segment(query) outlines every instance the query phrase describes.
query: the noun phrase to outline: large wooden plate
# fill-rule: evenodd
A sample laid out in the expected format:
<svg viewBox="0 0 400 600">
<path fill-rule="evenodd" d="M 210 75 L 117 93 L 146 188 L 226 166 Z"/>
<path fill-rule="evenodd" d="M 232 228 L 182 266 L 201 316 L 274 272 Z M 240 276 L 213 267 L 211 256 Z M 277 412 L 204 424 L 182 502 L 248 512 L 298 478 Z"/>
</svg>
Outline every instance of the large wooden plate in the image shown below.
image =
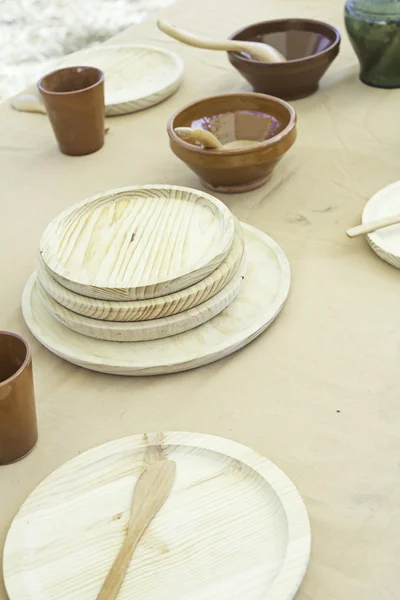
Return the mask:
<svg viewBox="0 0 400 600">
<path fill-rule="evenodd" d="M 19 511 L 10 528 L 4 549 L 4 579 L 10 600 L 94 600 L 121 545 L 129 517 L 133 488 L 141 471 L 154 461 L 165 457 L 176 462 L 177 474 L 171 494 L 144 534 L 134 553 L 117 600 L 267 600 L 292 600 L 303 578 L 309 559 L 311 535 L 306 509 L 296 487 L 278 467 L 251 449 L 235 442 L 203 434 L 168 432 L 157 434 L 143 434 L 117 440 L 90 450 L 64 464 L 35 489 Z"/>
<path fill-rule="evenodd" d="M 184 66 L 182 60 L 176 54 L 166 50 L 152 46 L 140 45 L 103 45 L 79 51 L 67 56 L 54 65 L 55 69 L 70 66 L 93 66 L 102 70 L 105 75 L 105 106 L 106 116 L 112 116 L 130 113 L 150 107 L 164 100 L 173 94 L 179 87 L 183 78 Z M 47 113 L 35 86 L 12 99 L 12 104 L 16 110 Z"/>
<path fill-rule="evenodd" d="M 237 272 L 230 282 L 215 295 L 203 303 L 184 312 L 166 317 L 147 321 L 122 323 L 96 320 L 78 314 L 64 307 L 53 299 L 45 290 L 40 283 L 35 272 L 34 276 L 40 298 L 46 310 L 59 322 L 76 332 L 100 340 L 123 342 L 136 342 L 161 339 L 179 334 L 197 327 L 213 318 L 225 309 L 236 297 L 245 278 L 247 267 L 246 255 L 244 254 Z"/>
<path fill-rule="evenodd" d="M 235 235 L 230 251 L 220 266 L 207 277 L 194 285 L 169 295 L 151 299 L 123 302 L 100 300 L 86 297 L 76 293 L 62 286 L 51 276 L 40 257 L 38 263 L 38 277 L 40 282 L 49 295 L 57 302 L 69 310 L 92 319 L 121 322 L 144 321 L 162 318 L 186 311 L 206 301 L 215 295 L 230 282 L 237 271 L 244 252 L 244 236 L 242 228 L 239 222 L 235 219 Z"/>
<path fill-rule="evenodd" d="M 362 223 L 364 224 L 387 217 L 400 214 L 400 180 L 378 191 L 368 202 L 365 206 L 362 216 Z M 367 235 L 367 239 L 370 246 L 379 257 L 388 263 L 400 269 L 400 224 L 381 229 Z"/>
<path fill-rule="evenodd" d="M 100 299 L 123 301 L 158 297 L 181 290 L 205 278 L 220 265 L 230 250 L 234 235 L 234 219 L 228 208 L 220 201 L 209 194 L 185 187 L 165 185 L 148 185 L 122 188 L 100 194 L 69 207 L 54 219 L 45 230 L 40 243 L 41 257 L 54 278 L 65 287 L 86 296 Z"/>
<path fill-rule="evenodd" d="M 124 343 L 100 341 L 78 334 L 57 322 L 44 308 L 31 279 L 26 286 L 22 298 L 22 309 L 25 320 L 33 335 L 48 349 L 65 360 L 92 370 L 121 375 L 147 375 L 177 372 L 201 366 L 218 360 L 245 346 L 266 329 L 279 313 L 287 297 L 290 284 L 290 268 L 283 250 L 266 234 L 250 226 L 242 224 L 245 234 L 248 268 L 246 277 L 237 297 L 220 315 L 195 329 L 172 337 L 153 341 Z"/>
</svg>

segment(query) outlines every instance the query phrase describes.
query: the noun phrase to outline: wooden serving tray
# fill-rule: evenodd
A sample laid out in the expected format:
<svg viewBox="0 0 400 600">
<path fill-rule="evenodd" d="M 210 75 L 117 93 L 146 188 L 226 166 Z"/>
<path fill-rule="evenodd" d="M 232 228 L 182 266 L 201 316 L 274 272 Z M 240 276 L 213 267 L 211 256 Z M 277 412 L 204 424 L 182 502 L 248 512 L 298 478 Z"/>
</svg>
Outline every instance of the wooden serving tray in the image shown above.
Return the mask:
<svg viewBox="0 0 400 600">
<path fill-rule="evenodd" d="M 61 323 L 76 332 L 94 339 L 121 342 L 135 342 L 155 340 L 176 335 L 195 328 L 213 318 L 225 309 L 234 299 L 238 294 L 246 274 L 247 266 L 246 254 L 244 254 L 237 272 L 229 283 L 216 294 L 203 303 L 184 312 L 167 317 L 146 321 L 121 323 L 117 322 L 103 321 L 86 317 L 71 311 L 54 300 L 45 290 L 37 278 L 36 283 L 37 291 L 46 310 Z"/>
<path fill-rule="evenodd" d="M 106 373 L 125 375 L 149 375 L 182 371 L 208 364 L 224 357 L 243 347 L 265 330 L 278 315 L 286 300 L 290 285 L 290 268 L 286 257 L 282 250 L 269 236 L 250 226 L 242 224 L 245 234 L 248 269 L 246 277 L 237 297 L 220 315 L 193 330 L 164 339 L 144 342 L 121 343 L 96 340 L 77 333 L 62 325 L 45 310 L 35 287 L 35 274 L 28 280 L 22 298 L 22 309 L 25 320 L 33 335 L 48 349 L 65 360 L 89 369 Z"/>
<path fill-rule="evenodd" d="M 206 277 L 220 265 L 230 250 L 234 235 L 234 219 L 228 208 L 220 201 L 209 194 L 185 187 L 164 185 L 148 185 L 122 188 L 106 192 L 69 207 L 54 219 L 45 230 L 40 243 L 40 252 L 42 259 L 54 278 L 65 287 L 82 295 L 98 299 L 119 301 L 147 299 L 167 295 L 193 285 Z"/>
<path fill-rule="evenodd" d="M 83 316 L 104 321 L 114 321 L 121 322 L 144 321 L 162 318 L 186 311 L 206 301 L 215 295 L 230 282 L 237 271 L 244 252 L 244 234 L 240 224 L 235 218 L 235 233 L 233 242 L 229 252 L 225 259 L 217 269 L 204 279 L 194 285 L 175 293 L 153 299 L 121 302 L 93 299 L 76 293 L 62 286 L 51 276 L 40 257 L 38 263 L 38 279 L 48 294 L 58 303 L 70 310 Z"/>
<path fill-rule="evenodd" d="M 382 189 L 375 194 L 366 204 L 362 216 L 362 223 L 364 224 L 387 217 L 400 214 L 400 181 L 397 181 Z M 367 240 L 370 246 L 377 255 L 386 262 L 399 269 L 400 269 L 400 223 L 392 226 L 380 229 L 367 235 Z"/>
<path fill-rule="evenodd" d="M 161 102 L 173 94 L 179 87 L 183 79 L 184 65 L 180 57 L 174 53 L 157 47 L 144 45 L 105 45 L 87 49 L 68 55 L 56 64 L 54 68 L 60 68 L 83 65 L 97 67 L 105 73 L 105 108 L 106 116 L 114 116 L 130 113 L 147 108 Z M 47 113 L 35 85 L 12 99 L 13 108 L 21 111 Z"/>
<path fill-rule="evenodd" d="M 301 584 L 309 560 L 311 536 L 306 508 L 294 484 L 277 466 L 251 449 L 233 441 L 198 433 L 163 432 L 142 434 L 113 441 L 88 451 L 74 458 L 55 471 L 36 488 L 22 506 L 10 527 L 4 548 L 4 578 L 9 600 L 95 600 L 122 542 L 130 513 L 133 490 L 140 473 L 155 461 L 166 458 L 176 463 L 176 477 L 170 496 L 143 535 L 131 561 L 118 596 L 119 600 L 211 600 L 292 600 Z"/>
</svg>

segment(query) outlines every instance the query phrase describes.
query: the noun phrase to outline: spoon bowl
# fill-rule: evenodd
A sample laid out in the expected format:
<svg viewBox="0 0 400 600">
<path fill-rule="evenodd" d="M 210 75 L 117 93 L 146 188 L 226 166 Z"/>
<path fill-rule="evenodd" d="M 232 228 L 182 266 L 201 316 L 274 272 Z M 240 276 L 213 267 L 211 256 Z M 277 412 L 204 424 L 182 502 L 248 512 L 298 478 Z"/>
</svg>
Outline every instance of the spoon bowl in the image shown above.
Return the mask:
<svg viewBox="0 0 400 600">
<path fill-rule="evenodd" d="M 247 26 L 237 31 L 230 36 L 230 40 L 237 41 L 263 42 L 273 47 L 285 56 L 286 61 L 278 63 L 270 63 L 253 60 L 250 55 L 242 52 L 228 52 L 229 61 L 251 85 L 254 91 L 273 95 L 287 100 L 303 98 L 312 94 L 318 90 L 320 80 L 338 54 L 341 40 L 339 31 L 331 25 L 322 22 L 309 19 L 282 19 L 263 22 Z"/>
</svg>

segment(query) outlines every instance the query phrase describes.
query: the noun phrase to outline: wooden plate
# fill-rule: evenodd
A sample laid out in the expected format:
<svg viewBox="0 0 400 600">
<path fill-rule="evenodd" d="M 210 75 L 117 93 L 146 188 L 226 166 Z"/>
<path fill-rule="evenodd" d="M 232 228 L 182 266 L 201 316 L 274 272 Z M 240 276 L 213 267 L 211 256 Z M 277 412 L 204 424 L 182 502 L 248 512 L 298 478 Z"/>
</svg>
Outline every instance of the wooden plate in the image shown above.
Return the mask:
<svg viewBox="0 0 400 600">
<path fill-rule="evenodd" d="M 118 322 L 102 321 L 82 316 L 64 307 L 53 299 L 45 290 L 35 274 L 37 291 L 46 310 L 61 323 L 76 332 L 100 340 L 123 342 L 136 342 L 161 339 L 179 334 L 192 329 L 210 320 L 224 310 L 236 297 L 245 278 L 247 267 L 247 261 L 245 253 L 237 272 L 229 283 L 215 295 L 203 303 L 184 312 L 167 317 L 146 321 L 122 323 Z"/>
<path fill-rule="evenodd" d="M 41 257 L 54 278 L 65 287 L 86 296 L 106 300 L 124 301 L 151 298 L 167 295 L 193 285 L 206 277 L 220 265 L 230 250 L 234 234 L 234 219 L 228 208 L 220 201 L 209 194 L 185 187 L 164 185 L 147 185 L 122 188 L 100 194 L 69 207 L 54 219 L 45 230 L 40 243 Z"/>
<path fill-rule="evenodd" d="M 129 515 L 133 489 L 139 475 L 148 464 L 165 457 L 176 462 L 177 474 L 171 494 L 144 534 L 134 553 L 117 600 L 210 600 L 293 600 L 302 580 L 309 560 L 311 536 L 306 508 L 295 486 L 277 466 L 251 449 L 235 442 L 204 434 L 167 432 L 156 434 L 142 434 L 113 441 L 88 451 L 71 460 L 55 471 L 35 489 L 20 509 L 9 530 L 4 551 L 4 578 L 9 600 L 94 600 L 122 543 Z"/>
<path fill-rule="evenodd" d="M 129 322 L 151 320 L 169 316 L 186 311 L 206 301 L 217 293 L 230 282 L 237 271 L 244 252 L 244 236 L 242 228 L 239 222 L 235 220 L 235 233 L 233 243 L 227 256 L 220 266 L 207 277 L 194 285 L 175 293 L 153 299 L 123 302 L 109 301 L 88 298 L 65 288 L 56 281 L 50 274 L 40 257 L 38 263 L 38 277 L 40 282 L 49 295 L 57 302 L 66 308 L 84 316 L 105 321 Z"/>
<path fill-rule="evenodd" d="M 364 209 L 362 216 L 362 224 L 390 216 L 400 214 L 400 181 L 397 181 L 379 191 L 369 200 Z M 388 263 L 400 269 L 400 224 L 381 229 L 366 236 L 369 244 L 376 254 L 382 259 Z"/>
<path fill-rule="evenodd" d="M 57 63 L 54 69 L 80 65 L 97 67 L 105 73 L 105 102 L 106 116 L 112 116 L 130 113 L 150 107 L 166 99 L 176 91 L 182 82 L 184 67 L 183 63 L 179 56 L 169 51 L 152 46 L 140 45 L 105 45 L 82 50 L 67 56 Z M 35 86 L 11 100 L 13 105 L 17 110 L 39 112 L 46 112 L 36 88 Z"/>
<path fill-rule="evenodd" d="M 237 297 L 220 315 L 193 330 L 166 339 L 144 342 L 119 343 L 95 340 L 76 333 L 59 323 L 44 309 L 34 285 L 34 277 L 27 282 L 22 299 L 22 309 L 25 320 L 33 335 L 48 349 L 65 360 L 89 369 L 106 373 L 125 375 L 149 375 L 182 371 L 208 364 L 226 356 L 245 346 L 266 329 L 279 313 L 287 297 L 290 284 L 290 270 L 288 262 L 282 250 L 269 236 L 250 226 L 242 224 L 245 234 L 248 269 L 246 277 Z"/>
</svg>

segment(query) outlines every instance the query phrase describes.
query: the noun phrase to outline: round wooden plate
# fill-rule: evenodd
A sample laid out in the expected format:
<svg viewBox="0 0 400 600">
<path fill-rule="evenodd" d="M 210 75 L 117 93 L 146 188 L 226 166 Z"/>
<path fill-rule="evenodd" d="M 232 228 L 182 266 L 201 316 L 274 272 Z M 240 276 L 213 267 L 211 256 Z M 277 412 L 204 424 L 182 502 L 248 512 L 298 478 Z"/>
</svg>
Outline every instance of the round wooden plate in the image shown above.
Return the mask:
<svg viewBox="0 0 400 600">
<path fill-rule="evenodd" d="M 100 300 L 86 297 L 66 289 L 51 276 L 40 257 L 38 263 L 38 279 L 46 291 L 55 301 L 74 312 L 84 316 L 105 321 L 129 322 L 136 321 L 144 321 L 162 318 L 186 311 L 206 301 L 215 295 L 230 282 L 237 271 L 244 252 L 244 236 L 242 228 L 239 222 L 235 219 L 235 235 L 230 251 L 220 266 L 207 277 L 194 285 L 175 293 L 153 299 L 121 302 Z"/>
<path fill-rule="evenodd" d="M 183 60 L 173 52 L 152 46 L 142 45 L 103 45 L 85 49 L 67 56 L 54 65 L 55 69 L 78 65 L 93 66 L 102 70 L 105 75 L 105 108 L 106 116 L 112 116 L 130 113 L 150 107 L 166 99 L 176 91 L 182 82 L 184 69 Z M 17 110 L 47 113 L 35 86 L 12 99 L 12 104 Z"/>
<path fill-rule="evenodd" d="M 35 287 L 33 277 L 27 282 L 22 299 L 22 309 L 25 321 L 34 336 L 49 350 L 62 358 L 85 368 L 106 373 L 125 375 L 150 375 L 182 371 L 208 364 L 229 355 L 249 343 L 270 325 L 280 312 L 287 297 L 290 285 L 290 268 L 286 257 L 282 250 L 269 236 L 250 226 L 242 224 L 245 233 L 246 251 L 248 266 L 246 277 L 236 299 L 218 316 L 193 330 L 164 339 L 145 342 L 120 343 L 96 340 L 76 333 L 62 325 L 45 310 Z"/>
<path fill-rule="evenodd" d="M 74 205 L 65 210 L 50 223 L 43 234 L 40 245 L 41 257 L 54 278 L 65 287 L 85 296 L 106 300 L 137 300 L 167 295 L 190 286 L 205 278 L 220 265 L 230 250 L 234 235 L 234 219 L 228 208 L 220 201 L 209 194 L 185 187 L 165 185 L 147 185 L 122 188 L 97 195 Z"/>
<path fill-rule="evenodd" d="M 167 317 L 146 321 L 122 323 L 118 322 L 102 321 L 82 316 L 64 307 L 53 299 L 45 290 L 35 274 L 36 286 L 41 300 L 46 310 L 61 323 L 76 332 L 100 340 L 123 342 L 135 342 L 155 340 L 176 335 L 192 329 L 210 320 L 224 310 L 234 299 L 238 294 L 246 274 L 247 266 L 247 261 L 245 253 L 236 274 L 229 283 L 216 294 L 205 302 L 184 312 Z"/>
<path fill-rule="evenodd" d="M 362 216 L 362 223 L 364 224 L 387 217 L 400 214 L 400 180 L 378 191 L 366 204 Z M 382 259 L 388 263 L 400 269 L 400 224 L 396 224 L 376 231 L 367 235 L 367 241 L 376 254 Z"/>
<path fill-rule="evenodd" d="M 176 477 L 171 494 L 144 534 L 135 551 L 118 596 L 120 600 L 185 600 L 189 598 L 195 600 L 292 600 L 301 584 L 309 560 L 311 537 L 306 508 L 294 484 L 277 466 L 251 449 L 236 442 L 204 434 L 167 432 L 156 434 L 142 434 L 113 441 L 88 451 L 71 460 L 55 471 L 36 488 L 23 505 L 12 523 L 5 544 L 3 566 L 5 584 L 10 600 L 95 600 L 122 542 L 129 517 L 133 489 L 140 473 L 154 461 L 167 458 L 176 462 Z"/>
</svg>

